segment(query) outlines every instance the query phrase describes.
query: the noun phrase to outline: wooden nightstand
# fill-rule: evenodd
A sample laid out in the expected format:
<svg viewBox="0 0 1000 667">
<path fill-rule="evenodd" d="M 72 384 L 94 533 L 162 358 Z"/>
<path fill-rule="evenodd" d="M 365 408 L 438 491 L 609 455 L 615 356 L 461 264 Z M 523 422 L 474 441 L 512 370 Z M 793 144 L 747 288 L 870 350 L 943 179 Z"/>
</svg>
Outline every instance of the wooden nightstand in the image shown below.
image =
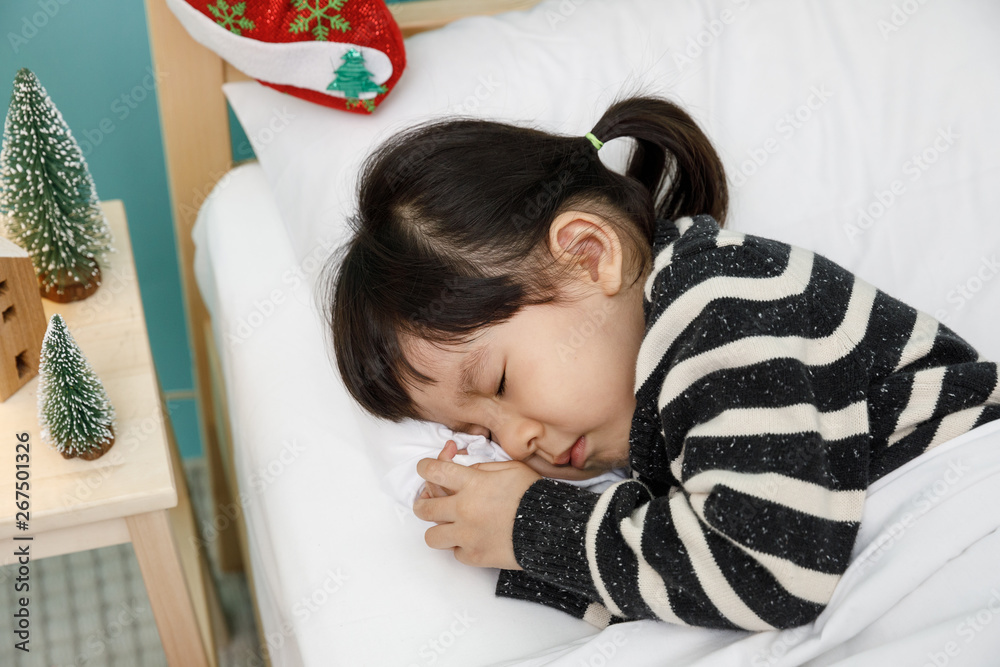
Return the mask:
<svg viewBox="0 0 1000 667">
<path fill-rule="evenodd" d="M 15 549 L 28 545 L 31 560 L 129 542 L 133 545 L 169 665 L 179 667 L 216 667 L 216 639 L 227 642 L 227 631 L 193 514 L 184 473 L 151 353 L 122 201 L 101 202 L 114 238 L 108 264 L 102 264 L 102 286 L 94 295 L 80 302 L 59 304 L 43 299 L 46 318 L 60 312 L 85 356 L 102 381 L 117 414 L 114 446 L 98 460 L 66 459 L 41 440 L 37 418 L 37 376 L 0 405 L 0 551 L 0 564 L 16 563 Z M 15 434 L 30 433 L 30 519 L 27 531 L 15 527 Z M 17 594 L 37 598 L 38 582 L 29 580 L 30 592 Z M 14 536 L 34 539 L 15 541 Z"/>
</svg>

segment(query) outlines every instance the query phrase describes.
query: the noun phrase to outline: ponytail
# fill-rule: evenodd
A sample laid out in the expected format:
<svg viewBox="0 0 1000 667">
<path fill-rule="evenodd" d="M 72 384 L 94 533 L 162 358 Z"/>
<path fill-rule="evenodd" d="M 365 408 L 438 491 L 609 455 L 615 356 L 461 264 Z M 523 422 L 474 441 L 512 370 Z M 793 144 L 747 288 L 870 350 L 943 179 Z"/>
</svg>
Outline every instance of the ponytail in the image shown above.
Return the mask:
<svg viewBox="0 0 1000 667">
<path fill-rule="evenodd" d="M 612 103 L 591 132 L 604 143 L 620 137 L 630 137 L 636 140 L 636 146 L 627 167 L 626 176 L 639 181 L 653 197 L 668 182 L 667 190 L 654 208 L 655 217 L 673 220 L 699 214 L 709 214 L 724 227 L 728 206 L 728 190 L 723 165 L 711 142 L 686 111 L 665 99 L 654 97 L 632 97 Z"/>
</svg>

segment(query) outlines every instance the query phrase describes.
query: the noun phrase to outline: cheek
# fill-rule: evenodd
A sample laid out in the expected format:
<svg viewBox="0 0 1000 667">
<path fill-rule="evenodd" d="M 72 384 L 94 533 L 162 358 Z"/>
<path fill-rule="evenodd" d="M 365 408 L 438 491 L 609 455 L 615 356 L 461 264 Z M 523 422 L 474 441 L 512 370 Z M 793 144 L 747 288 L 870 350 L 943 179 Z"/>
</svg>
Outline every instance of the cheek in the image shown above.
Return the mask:
<svg viewBox="0 0 1000 667">
<path fill-rule="evenodd" d="M 614 341 L 607 338 L 602 331 L 589 330 L 591 335 L 584 338 L 581 330 L 579 338 L 569 337 L 565 348 L 560 348 L 549 362 L 553 369 L 552 374 L 558 377 L 559 392 L 566 398 L 590 409 L 602 412 L 618 404 L 622 397 L 631 397 L 634 369 L 628 367 L 616 352 Z"/>
<path fill-rule="evenodd" d="M 626 346 L 617 338 L 602 331 L 592 337 L 593 344 L 588 346 L 580 357 L 575 371 L 579 374 L 575 379 L 589 398 L 595 412 L 606 418 L 610 418 L 623 412 L 631 412 L 634 406 L 635 359 L 628 356 Z"/>
<path fill-rule="evenodd" d="M 550 414 L 561 413 L 570 421 L 602 419 L 626 408 L 629 401 L 634 401 L 633 391 L 635 359 L 625 360 L 626 352 L 614 325 L 611 321 L 599 322 L 593 318 L 568 316 L 560 319 L 533 323 L 534 331 L 546 333 L 519 341 L 519 345 L 524 354 L 519 356 L 519 368 L 509 366 L 511 384 L 521 377 L 524 384 L 516 389 L 527 405 Z"/>
</svg>

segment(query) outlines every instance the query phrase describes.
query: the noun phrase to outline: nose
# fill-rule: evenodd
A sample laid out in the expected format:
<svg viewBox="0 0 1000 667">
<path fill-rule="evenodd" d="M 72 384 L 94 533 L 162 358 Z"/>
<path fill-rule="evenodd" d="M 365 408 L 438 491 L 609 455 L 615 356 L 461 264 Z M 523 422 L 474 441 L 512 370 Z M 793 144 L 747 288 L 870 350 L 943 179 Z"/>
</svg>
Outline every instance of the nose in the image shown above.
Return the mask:
<svg viewBox="0 0 1000 667">
<path fill-rule="evenodd" d="M 490 439 L 500 445 L 511 458 L 518 461 L 522 461 L 539 452 L 539 441 L 544 432 L 544 427 L 540 422 L 529 418 L 507 416 L 502 422 L 496 425 L 490 433 Z"/>
</svg>

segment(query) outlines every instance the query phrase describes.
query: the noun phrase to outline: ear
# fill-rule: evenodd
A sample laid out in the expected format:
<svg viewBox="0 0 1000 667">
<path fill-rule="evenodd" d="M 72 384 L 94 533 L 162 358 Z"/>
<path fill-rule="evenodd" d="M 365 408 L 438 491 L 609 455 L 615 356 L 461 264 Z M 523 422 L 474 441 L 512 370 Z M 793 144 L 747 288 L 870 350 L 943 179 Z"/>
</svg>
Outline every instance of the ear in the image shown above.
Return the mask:
<svg viewBox="0 0 1000 667">
<path fill-rule="evenodd" d="M 552 255 L 560 262 L 567 262 L 580 266 L 582 278 L 592 285 L 597 285 L 606 296 L 612 296 L 620 290 L 623 282 L 623 256 L 621 243 L 614 229 L 601 217 L 581 211 L 567 211 L 558 215 L 550 227 L 549 236 L 549 244 Z"/>
</svg>

